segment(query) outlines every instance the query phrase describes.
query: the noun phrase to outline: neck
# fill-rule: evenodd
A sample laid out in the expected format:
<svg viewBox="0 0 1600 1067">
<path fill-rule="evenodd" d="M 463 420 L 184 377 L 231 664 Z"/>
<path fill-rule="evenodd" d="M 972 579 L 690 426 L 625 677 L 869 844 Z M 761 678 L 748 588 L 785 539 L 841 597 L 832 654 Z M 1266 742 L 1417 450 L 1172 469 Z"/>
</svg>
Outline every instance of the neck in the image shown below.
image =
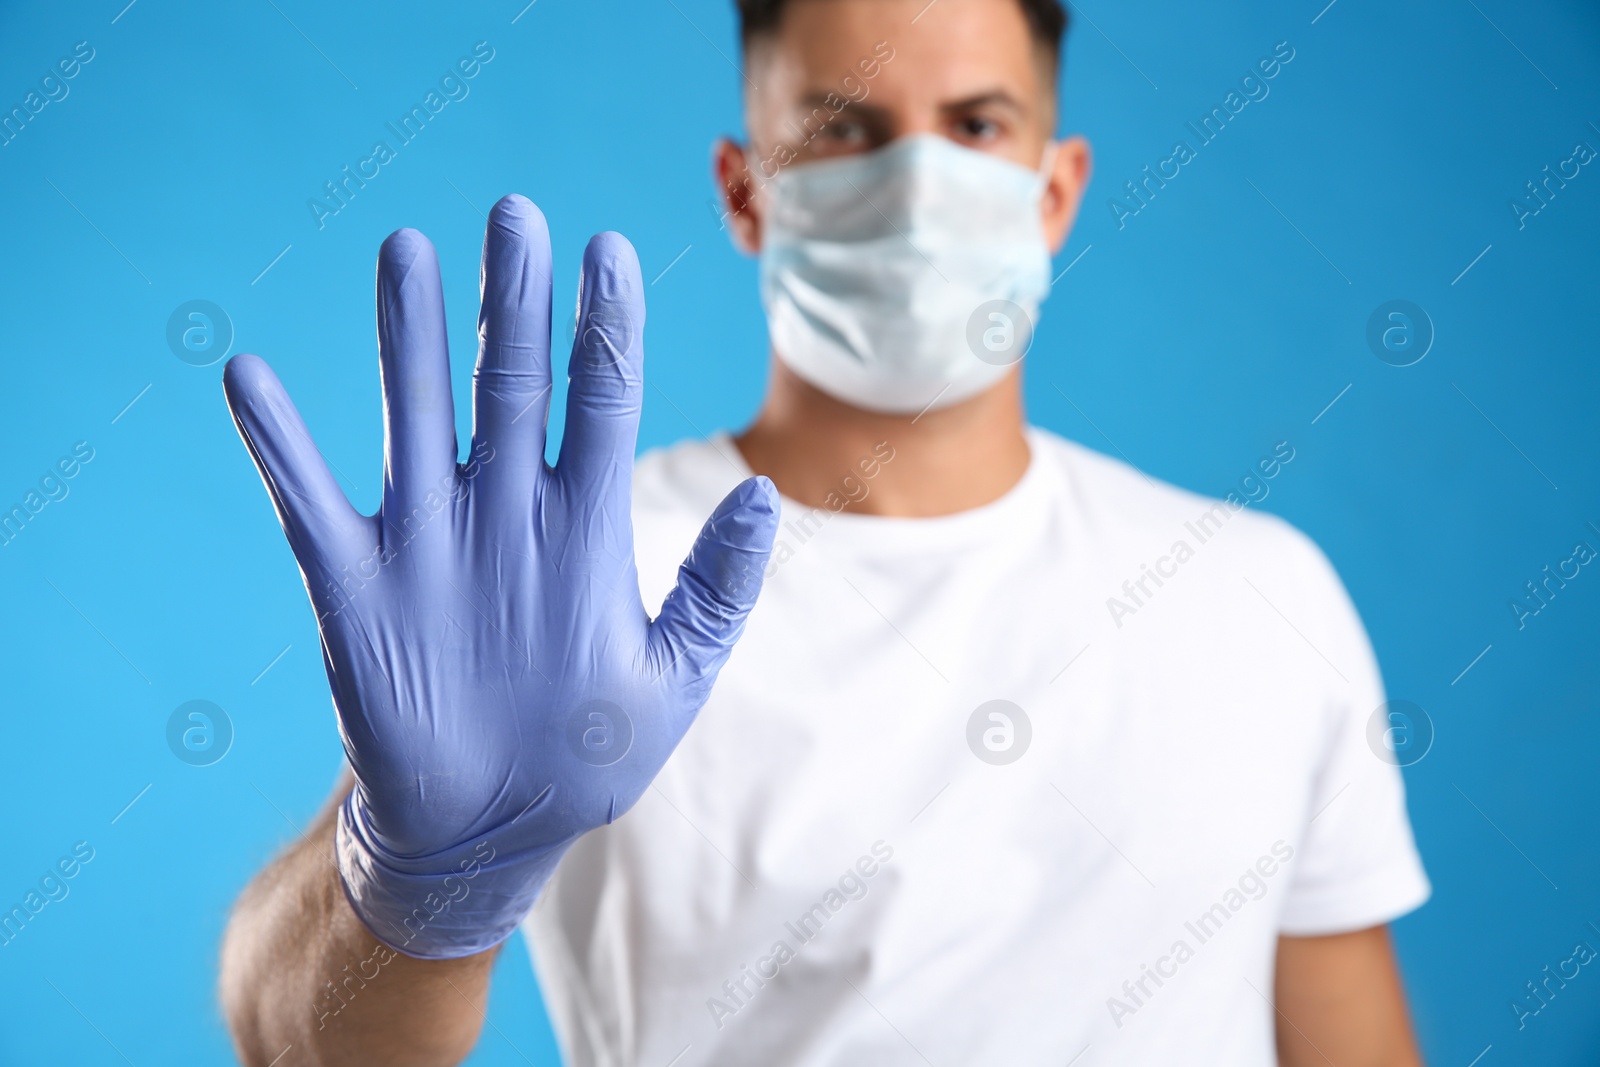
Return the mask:
<svg viewBox="0 0 1600 1067">
<path fill-rule="evenodd" d="M 870 412 L 844 403 L 811 386 L 774 357 L 767 396 L 755 422 L 734 440 L 750 469 L 771 479 L 783 495 L 803 505 L 892 517 L 932 517 L 968 510 L 996 500 L 1019 482 L 1029 463 L 1018 370 L 982 394 L 939 410 L 901 415 Z"/>
</svg>

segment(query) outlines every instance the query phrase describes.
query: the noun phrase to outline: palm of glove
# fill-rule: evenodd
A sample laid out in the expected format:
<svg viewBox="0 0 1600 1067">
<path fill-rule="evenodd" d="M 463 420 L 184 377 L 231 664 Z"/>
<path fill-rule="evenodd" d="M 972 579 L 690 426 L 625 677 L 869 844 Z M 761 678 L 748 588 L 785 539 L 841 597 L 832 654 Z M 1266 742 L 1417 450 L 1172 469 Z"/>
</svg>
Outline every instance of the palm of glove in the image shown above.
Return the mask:
<svg viewBox="0 0 1600 1067">
<path fill-rule="evenodd" d="M 642 395 L 642 284 L 632 247 L 614 233 L 596 236 L 585 253 L 565 433 L 556 467 L 544 463 L 544 430 L 550 391 L 550 253 L 544 219 L 526 199 L 507 196 L 491 213 L 484 251 L 472 446 L 466 463 L 458 463 L 439 271 L 431 244 L 412 230 L 391 235 L 380 253 L 376 290 L 386 419 L 385 486 L 380 513 L 362 517 L 345 500 L 271 369 L 253 355 L 231 360 L 224 379 L 235 421 L 269 489 L 315 606 L 341 734 L 357 783 L 340 819 L 340 856 L 347 892 L 369 926 L 393 925 L 430 881 L 461 874 L 470 853 L 507 882 L 475 901 L 523 908 L 571 840 L 621 814 L 640 797 L 701 708 L 759 590 L 776 523 L 775 495 L 763 478 L 735 488 L 709 519 L 658 619 L 649 619 L 639 595 L 630 517 L 631 469 Z M 464 904 L 413 955 L 462 954 L 506 926 L 506 915 L 479 918 Z"/>
</svg>

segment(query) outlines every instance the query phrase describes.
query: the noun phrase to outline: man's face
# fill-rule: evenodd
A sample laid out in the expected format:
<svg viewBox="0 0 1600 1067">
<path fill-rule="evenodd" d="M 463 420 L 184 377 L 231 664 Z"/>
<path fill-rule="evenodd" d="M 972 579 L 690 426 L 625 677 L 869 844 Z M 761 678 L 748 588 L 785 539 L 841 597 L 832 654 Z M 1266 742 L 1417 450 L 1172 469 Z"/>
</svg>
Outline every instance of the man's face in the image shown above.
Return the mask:
<svg viewBox="0 0 1600 1067">
<path fill-rule="evenodd" d="M 729 205 L 736 242 L 750 252 L 760 250 L 766 180 L 783 167 L 871 151 L 908 134 L 934 134 L 1030 168 L 1040 167 L 1055 123 L 1054 79 L 1047 54 L 1034 42 L 1017 0 L 817 0 L 791 0 L 776 31 L 752 42 L 746 62 L 747 147 L 726 140 L 717 146 L 716 170 Z M 1079 137 L 1064 142 L 1056 156 L 1042 205 L 1041 224 L 1053 251 L 1064 242 L 1089 172 L 1088 145 Z"/>
</svg>

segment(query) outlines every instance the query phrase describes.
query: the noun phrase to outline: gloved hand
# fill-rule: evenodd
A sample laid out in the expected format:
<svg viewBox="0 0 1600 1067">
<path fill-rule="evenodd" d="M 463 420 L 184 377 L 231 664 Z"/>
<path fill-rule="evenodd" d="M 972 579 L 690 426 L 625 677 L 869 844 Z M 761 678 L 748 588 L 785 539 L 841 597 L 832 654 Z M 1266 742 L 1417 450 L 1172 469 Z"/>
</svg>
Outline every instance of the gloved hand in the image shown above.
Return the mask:
<svg viewBox="0 0 1600 1067">
<path fill-rule="evenodd" d="M 266 484 L 317 610 L 326 668 L 355 787 L 338 815 L 337 860 L 351 907 L 379 939 L 410 956 L 445 959 L 478 953 L 509 937 L 574 839 L 628 811 L 654 778 L 701 708 L 755 601 L 775 534 L 778 502 L 770 481 L 754 477 L 735 488 L 709 518 L 658 618 L 650 620 L 641 602 L 633 551 L 629 489 L 642 397 L 643 286 L 634 250 L 614 232 L 593 237 L 584 255 L 565 433 L 554 469 L 542 459 L 550 387 L 551 257 L 545 218 L 527 199 L 510 195 L 493 207 L 484 245 L 472 447 L 467 464 L 458 464 L 441 285 L 434 248 L 417 231 L 400 230 L 383 242 L 377 270 L 378 335 L 385 410 L 386 459 L 382 505 L 376 517 L 360 516 L 345 499 L 274 373 L 255 355 L 238 355 L 225 368 L 225 390 L 237 427 Z"/>
</svg>

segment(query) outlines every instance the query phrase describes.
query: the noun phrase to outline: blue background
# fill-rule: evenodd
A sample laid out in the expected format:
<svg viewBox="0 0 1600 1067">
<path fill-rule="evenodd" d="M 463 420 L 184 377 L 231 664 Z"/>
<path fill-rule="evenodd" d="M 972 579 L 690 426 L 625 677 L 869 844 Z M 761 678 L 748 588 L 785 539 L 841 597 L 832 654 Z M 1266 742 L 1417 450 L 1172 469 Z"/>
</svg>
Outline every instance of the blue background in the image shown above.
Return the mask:
<svg viewBox="0 0 1600 1067">
<path fill-rule="evenodd" d="M 74 841 L 89 840 L 96 857 L 0 956 L 0 1064 L 224 1063 L 232 1056 L 214 994 L 217 947 L 231 899 L 322 805 L 341 761 L 315 630 L 291 556 L 222 402 L 220 367 L 184 364 L 165 343 L 167 317 L 185 300 L 208 299 L 227 309 L 240 350 L 271 360 L 360 508 L 377 506 L 382 440 L 372 312 L 373 257 L 384 234 L 408 224 L 433 237 L 444 269 L 464 441 L 483 211 L 508 190 L 530 194 L 549 215 L 566 308 L 587 235 L 619 229 L 639 248 L 651 284 L 645 448 L 748 420 L 764 385 L 765 339 L 752 264 L 732 251 L 710 205 L 710 140 L 742 128 L 733 19 L 726 0 L 346 5 L 270 0 L 220 4 L 101 0 L 0 8 L 0 106 L 9 111 L 81 39 L 97 54 L 0 155 L 4 234 L 0 274 L 0 508 L 10 509 L 80 440 L 95 457 L 0 554 L 4 688 L 0 903 L 9 908 Z M 1520 229 L 1508 202 L 1582 140 L 1600 148 L 1600 14 L 1580 3 L 1455 0 L 1197 4 L 1102 1 L 1079 13 L 1067 53 L 1062 125 L 1095 143 L 1096 175 L 1028 366 L 1032 419 L 1180 485 L 1220 495 L 1280 439 L 1298 450 L 1264 504 L 1311 533 L 1344 575 L 1376 644 L 1391 694 L 1426 708 L 1437 730 L 1433 751 L 1406 772 L 1412 816 L 1436 895 L 1395 930 L 1422 1041 L 1435 1064 L 1592 1064 L 1600 1059 L 1600 973 L 1589 967 L 1519 1032 L 1509 1002 L 1582 939 L 1600 947 L 1596 674 L 1600 579 L 1586 568 L 1520 631 L 1508 602 L 1581 539 L 1600 548 L 1595 312 L 1600 166 L 1590 164 Z M 1297 51 L 1269 88 L 1121 230 L 1106 202 L 1283 39 Z M 306 204 L 481 39 L 496 58 L 321 231 Z M 521 941 L 501 957 L 477 1064 L 556 1061 Z M 237 734 L 226 759 L 203 769 L 176 760 L 164 740 L 168 715 L 191 698 L 225 707 Z M 1393 297 L 1422 305 L 1438 334 L 1423 362 L 1400 369 L 1378 360 L 1364 339 L 1369 314 Z"/>
</svg>

